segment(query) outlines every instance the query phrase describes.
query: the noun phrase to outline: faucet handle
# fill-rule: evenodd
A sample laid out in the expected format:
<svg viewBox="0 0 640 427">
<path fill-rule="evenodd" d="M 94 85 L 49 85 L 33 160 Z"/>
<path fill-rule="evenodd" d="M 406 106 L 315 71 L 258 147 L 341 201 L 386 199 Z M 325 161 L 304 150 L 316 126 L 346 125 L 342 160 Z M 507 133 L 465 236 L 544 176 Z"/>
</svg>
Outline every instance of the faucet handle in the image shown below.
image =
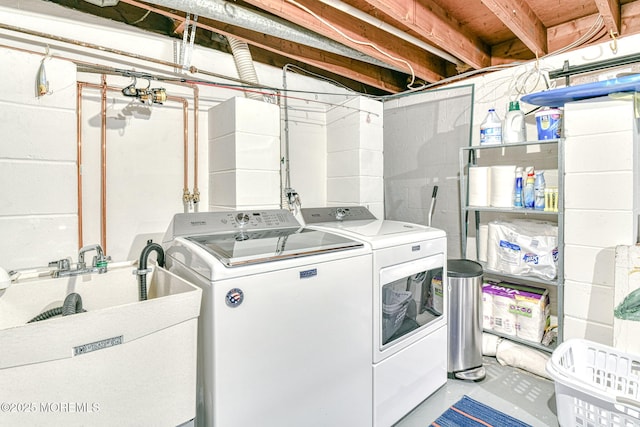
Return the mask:
<svg viewBox="0 0 640 427">
<path fill-rule="evenodd" d="M 71 270 L 70 265 L 70 258 L 60 259 L 61 260 L 53 261 L 49 262 L 48 267 L 55 269 L 51 273 L 54 278 L 60 277 L 61 273 L 64 274 Z"/>
<path fill-rule="evenodd" d="M 109 261 L 111 261 L 111 257 L 108 257 L 103 254 L 99 254 L 98 256 L 94 256 L 93 259 L 93 267 L 95 267 L 101 270 L 100 272 L 106 272 L 107 266 Z"/>
<path fill-rule="evenodd" d="M 49 262 L 48 266 L 52 268 L 56 268 L 59 271 L 66 271 L 70 270 L 70 262 L 68 258 L 58 260 Z"/>
</svg>

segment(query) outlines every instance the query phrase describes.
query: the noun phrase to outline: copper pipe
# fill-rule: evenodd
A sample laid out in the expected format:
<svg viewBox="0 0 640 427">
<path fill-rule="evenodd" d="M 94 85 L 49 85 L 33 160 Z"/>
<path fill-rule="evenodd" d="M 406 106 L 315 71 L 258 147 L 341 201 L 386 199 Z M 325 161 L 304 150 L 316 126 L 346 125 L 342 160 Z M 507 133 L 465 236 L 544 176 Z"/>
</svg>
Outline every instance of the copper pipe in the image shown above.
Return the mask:
<svg viewBox="0 0 640 427">
<path fill-rule="evenodd" d="M 198 186 L 198 176 L 199 142 L 199 134 L 198 130 L 199 124 L 198 118 L 199 112 L 199 90 L 198 85 L 186 83 L 177 83 L 176 81 L 175 85 L 187 87 L 191 88 L 193 90 L 194 110 L 194 179 L 193 177 L 194 185 L 192 197 L 194 205 L 194 211 L 198 213 L 198 204 L 200 201 L 200 194 Z"/>
<path fill-rule="evenodd" d="M 184 139 L 183 158 L 183 166 L 184 170 L 183 177 L 183 202 L 185 209 L 185 213 L 189 212 L 188 211 L 188 205 L 191 200 L 191 196 L 189 192 L 188 185 L 188 113 L 188 101 L 184 98 L 172 96 L 167 96 L 167 100 L 171 101 L 180 102 L 183 104 L 183 135 Z"/>
<path fill-rule="evenodd" d="M 200 194 L 198 186 L 198 134 L 199 94 L 199 88 L 195 85 L 190 85 L 193 87 L 194 97 L 194 186 L 193 190 L 194 210 L 198 213 L 198 205 L 200 201 Z"/>
<path fill-rule="evenodd" d="M 82 47 L 115 54 L 134 59 L 153 63 L 174 69 L 182 69 L 182 65 L 175 63 L 111 48 L 86 42 L 82 42 L 72 39 L 62 37 L 18 27 L 0 23 L 0 29 L 12 31 L 52 40 Z M 201 70 L 194 66 L 190 66 L 188 71 L 193 74 L 199 73 L 247 85 L 254 85 L 254 83 L 231 76 L 227 76 L 209 71 Z M 148 10 L 153 10 L 150 6 L 131 0 L 121 0 L 124 2 Z M 157 13 L 176 19 L 184 21 L 185 17 L 179 16 L 166 11 L 158 10 Z M 63 58 L 78 64 L 82 64 L 100 67 L 104 66 L 73 59 Z M 216 32 L 220 32 L 212 27 L 198 24 L 198 27 Z M 275 88 L 269 88 L 272 90 L 279 90 Z M 56 58 L 60 58 L 56 54 Z"/>
<path fill-rule="evenodd" d="M 106 169 L 107 168 L 106 155 L 106 91 L 122 92 L 121 88 L 114 87 L 106 85 L 106 75 L 102 75 L 102 84 L 97 84 L 82 82 L 77 82 L 80 94 L 82 86 L 101 90 L 102 94 L 102 102 L 101 106 L 102 112 L 102 127 L 101 131 L 102 145 L 101 186 L 101 201 L 102 205 L 101 214 L 101 245 L 106 255 Z M 184 98 L 172 96 L 168 96 L 166 100 L 171 101 L 183 103 L 183 114 L 184 154 L 184 188 L 188 197 L 190 198 L 188 187 L 188 100 Z M 78 187 L 82 189 L 82 179 L 80 166 L 78 166 Z M 78 145 L 78 152 L 82 153 L 82 142 L 79 138 Z M 80 136 L 81 128 L 80 115 L 79 118 L 78 131 Z M 79 210 L 81 210 L 81 193 L 79 193 Z M 78 102 L 79 108 L 82 102 Z"/>
<path fill-rule="evenodd" d="M 109 52 L 115 54 L 140 60 L 150 62 L 169 67 L 176 68 L 181 68 L 178 64 L 153 58 L 131 53 L 86 42 L 79 41 L 36 31 L 0 23 L 0 29 L 4 29 L 28 34 L 47 39 L 49 39 L 74 45 L 97 50 L 104 52 Z M 192 66 L 193 70 L 188 70 L 193 73 L 196 68 Z"/>
<path fill-rule="evenodd" d="M 76 114 L 77 118 L 77 195 L 78 225 L 78 250 L 84 246 L 83 241 L 83 223 L 82 200 L 82 123 L 82 83 L 77 82 L 77 110 Z"/>
<path fill-rule="evenodd" d="M 82 190 L 83 186 L 82 173 L 82 87 L 88 87 L 102 90 L 102 184 L 102 224 L 101 231 L 103 235 L 101 239 L 103 251 L 106 255 L 106 91 L 112 91 L 121 92 L 121 88 L 106 86 L 106 75 L 102 73 L 102 84 L 96 84 L 85 82 L 77 82 L 77 184 L 78 224 L 78 248 L 83 247 L 83 209 Z M 194 192 L 193 199 L 196 206 L 199 201 L 198 180 L 198 118 L 199 88 L 195 85 L 176 82 L 171 84 L 190 87 L 194 93 Z M 190 197 L 188 189 L 188 117 L 183 112 L 184 122 L 185 145 L 184 182 L 185 194 Z M 45 55 L 41 52 L 0 44 L 0 47 L 31 54 Z M 72 59 L 56 55 L 56 59 L 66 60 L 76 64 L 86 64 L 100 67 L 100 65 Z M 188 109 L 188 102 L 185 98 L 167 97 L 174 101 L 186 103 Z M 0 23 L 0 28 L 17 31 L 21 30 Z M 23 32 L 39 35 L 41 33 L 35 33 L 24 30 Z M 109 49 L 100 48 L 104 51 Z"/>
</svg>

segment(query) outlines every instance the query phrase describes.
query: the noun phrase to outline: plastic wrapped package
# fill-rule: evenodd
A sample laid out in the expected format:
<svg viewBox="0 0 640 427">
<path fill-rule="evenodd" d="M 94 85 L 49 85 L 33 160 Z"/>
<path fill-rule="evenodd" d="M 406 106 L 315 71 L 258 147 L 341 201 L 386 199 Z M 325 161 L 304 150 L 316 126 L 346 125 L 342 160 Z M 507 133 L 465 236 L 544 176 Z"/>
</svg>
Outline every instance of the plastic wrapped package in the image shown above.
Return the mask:
<svg viewBox="0 0 640 427">
<path fill-rule="evenodd" d="M 494 320 L 491 328 L 483 327 L 505 335 L 516 336 L 522 339 L 538 343 L 542 340 L 545 330 L 550 325 L 550 303 L 548 290 L 541 288 L 504 282 L 497 283 L 488 281 L 483 284 L 483 314 Z M 485 299 L 492 302 L 485 305 Z"/>
<path fill-rule="evenodd" d="M 504 221 L 498 220 L 489 222 L 488 232 L 487 255 L 487 269 L 508 274 L 538 277 L 547 280 L 554 280 L 557 275 L 558 249 L 558 226 L 549 222 L 524 220 Z"/>
</svg>

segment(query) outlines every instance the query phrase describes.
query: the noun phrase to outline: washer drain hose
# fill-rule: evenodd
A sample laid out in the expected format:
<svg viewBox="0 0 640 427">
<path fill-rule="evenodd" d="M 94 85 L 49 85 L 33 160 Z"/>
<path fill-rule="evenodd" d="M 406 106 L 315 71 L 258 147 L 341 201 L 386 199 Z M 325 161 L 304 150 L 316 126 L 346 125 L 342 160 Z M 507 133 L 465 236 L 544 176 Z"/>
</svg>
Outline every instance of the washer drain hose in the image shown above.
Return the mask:
<svg viewBox="0 0 640 427">
<path fill-rule="evenodd" d="M 65 316 L 87 311 L 82 308 L 82 300 L 81 296 L 77 293 L 71 293 L 64 299 L 63 306 L 54 308 L 46 311 L 38 315 L 32 319 L 27 323 L 35 322 L 47 319 L 60 315 Z"/>
<path fill-rule="evenodd" d="M 138 265 L 139 285 L 139 300 L 143 301 L 147 300 L 147 291 L 146 274 L 148 273 L 147 266 L 147 261 L 149 256 L 153 251 L 157 252 L 157 265 L 164 268 L 164 251 L 160 245 L 149 240 L 141 253 Z"/>
</svg>

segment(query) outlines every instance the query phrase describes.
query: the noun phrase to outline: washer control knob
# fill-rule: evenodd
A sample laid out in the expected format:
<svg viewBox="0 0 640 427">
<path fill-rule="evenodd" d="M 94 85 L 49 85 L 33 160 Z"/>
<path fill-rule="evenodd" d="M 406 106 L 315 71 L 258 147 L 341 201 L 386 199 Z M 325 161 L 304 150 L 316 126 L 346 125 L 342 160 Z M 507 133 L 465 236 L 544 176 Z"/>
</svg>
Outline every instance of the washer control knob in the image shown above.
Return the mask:
<svg viewBox="0 0 640 427">
<path fill-rule="evenodd" d="M 244 213 L 238 213 L 236 217 L 236 219 L 239 225 L 242 226 L 246 225 L 249 221 L 249 215 Z"/>
<path fill-rule="evenodd" d="M 337 220 L 342 220 L 347 214 L 347 213 L 346 209 L 342 208 L 338 208 L 337 207 L 335 216 Z"/>
</svg>

